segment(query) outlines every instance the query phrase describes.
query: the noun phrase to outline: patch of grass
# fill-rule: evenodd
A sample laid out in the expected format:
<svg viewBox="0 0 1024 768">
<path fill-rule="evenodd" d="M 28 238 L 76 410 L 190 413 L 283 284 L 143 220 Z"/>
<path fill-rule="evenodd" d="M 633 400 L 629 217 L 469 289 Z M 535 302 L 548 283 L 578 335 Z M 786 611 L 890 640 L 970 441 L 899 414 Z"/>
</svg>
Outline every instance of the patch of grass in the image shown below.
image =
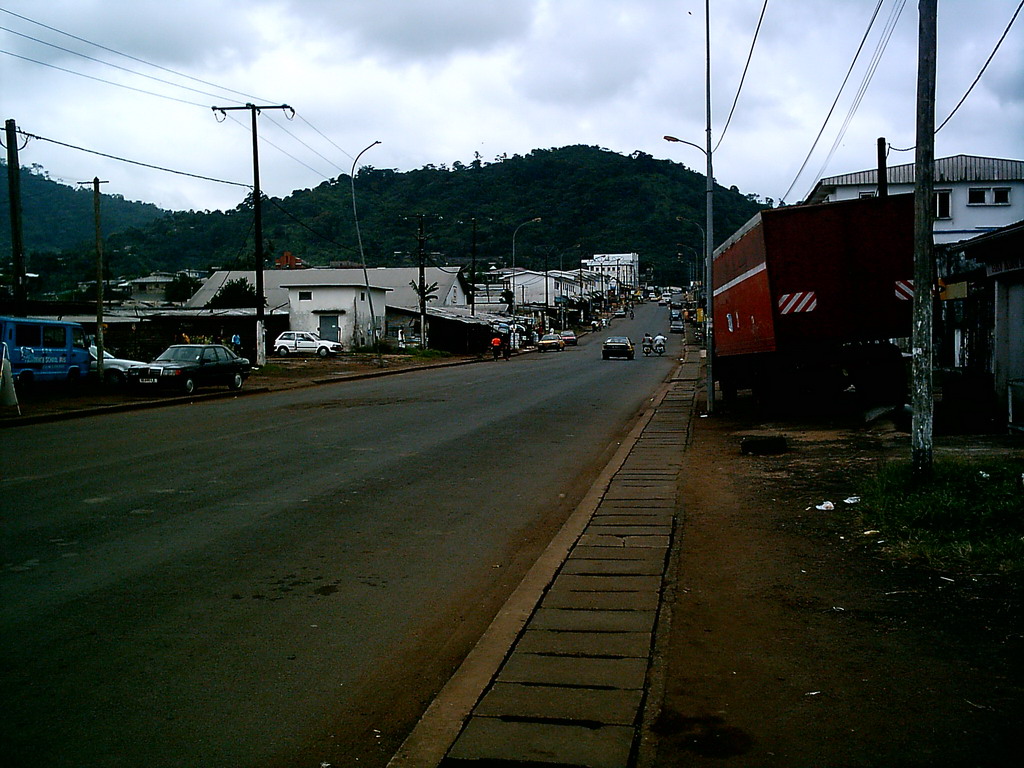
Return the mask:
<svg viewBox="0 0 1024 768">
<path fill-rule="evenodd" d="M 864 492 L 861 511 L 865 525 L 880 530 L 887 543 L 889 553 L 898 559 L 919 562 L 931 567 L 952 571 L 1024 574 L 1024 492 L 1023 488 L 1024 460 L 991 459 L 987 460 L 945 460 L 935 462 L 933 477 L 926 481 L 915 479 L 909 462 L 894 462 L 882 467 Z"/>
</svg>

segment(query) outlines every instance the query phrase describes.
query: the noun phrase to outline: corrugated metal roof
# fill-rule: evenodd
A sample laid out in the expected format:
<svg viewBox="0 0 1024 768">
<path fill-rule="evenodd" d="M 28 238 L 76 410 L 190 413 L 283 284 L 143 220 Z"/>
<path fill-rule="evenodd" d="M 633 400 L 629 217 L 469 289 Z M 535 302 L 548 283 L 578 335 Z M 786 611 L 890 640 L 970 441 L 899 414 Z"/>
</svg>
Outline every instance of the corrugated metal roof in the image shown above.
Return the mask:
<svg viewBox="0 0 1024 768">
<path fill-rule="evenodd" d="M 1024 180 L 1024 161 L 965 155 L 935 159 L 935 182 L 952 182 L 973 181 L 982 182 Z M 822 178 L 817 186 L 840 186 L 877 184 L 877 168 L 852 173 Z M 913 183 L 915 179 L 915 165 L 911 163 L 887 167 L 886 174 L 890 184 Z"/>
</svg>

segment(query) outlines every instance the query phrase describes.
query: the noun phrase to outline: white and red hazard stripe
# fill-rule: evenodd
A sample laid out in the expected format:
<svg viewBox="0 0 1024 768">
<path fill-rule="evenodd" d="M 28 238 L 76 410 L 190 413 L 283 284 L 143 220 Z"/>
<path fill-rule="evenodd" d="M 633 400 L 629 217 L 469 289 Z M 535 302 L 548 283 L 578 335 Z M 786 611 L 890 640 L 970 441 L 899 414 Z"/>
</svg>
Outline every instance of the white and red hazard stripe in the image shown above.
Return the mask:
<svg viewBox="0 0 1024 768">
<path fill-rule="evenodd" d="M 914 290 L 914 284 L 913 280 L 897 280 L 895 283 L 895 290 L 894 294 L 896 299 L 908 301 L 913 300 Z"/>
<path fill-rule="evenodd" d="M 812 291 L 783 294 L 779 297 L 778 302 L 779 312 L 783 315 L 802 312 L 811 312 L 816 308 L 817 304 L 816 293 Z"/>
</svg>

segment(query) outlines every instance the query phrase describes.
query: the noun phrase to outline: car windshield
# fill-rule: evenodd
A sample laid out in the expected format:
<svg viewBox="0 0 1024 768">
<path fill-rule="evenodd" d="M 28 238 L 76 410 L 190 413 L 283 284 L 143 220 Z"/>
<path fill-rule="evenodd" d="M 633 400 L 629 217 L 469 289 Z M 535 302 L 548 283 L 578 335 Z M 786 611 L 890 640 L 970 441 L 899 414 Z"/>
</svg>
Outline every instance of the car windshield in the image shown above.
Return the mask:
<svg viewBox="0 0 1024 768">
<path fill-rule="evenodd" d="M 199 362 L 203 348 L 200 346 L 175 346 L 167 349 L 160 356 L 156 358 L 156 361 L 173 362 Z"/>
<path fill-rule="evenodd" d="M 542 337 L 542 340 L 559 340 L 560 338 L 558 335 L 554 334 L 547 334 Z"/>
</svg>

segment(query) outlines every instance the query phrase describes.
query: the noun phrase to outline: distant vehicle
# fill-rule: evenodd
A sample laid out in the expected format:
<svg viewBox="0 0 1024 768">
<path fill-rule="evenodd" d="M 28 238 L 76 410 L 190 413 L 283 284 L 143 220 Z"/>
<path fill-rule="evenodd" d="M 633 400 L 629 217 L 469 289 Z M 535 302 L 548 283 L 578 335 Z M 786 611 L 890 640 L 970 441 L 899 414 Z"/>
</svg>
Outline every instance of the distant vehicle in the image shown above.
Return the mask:
<svg viewBox="0 0 1024 768">
<path fill-rule="evenodd" d="M 670 322 L 670 332 L 675 333 L 683 333 L 685 330 L 685 325 L 684 321 L 680 318 L 676 319 L 672 319 Z"/>
<path fill-rule="evenodd" d="M 331 355 L 338 354 L 343 351 L 343 346 L 339 342 L 323 339 L 313 332 L 297 331 L 287 331 L 280 334 L 275 341 L 273 347 L 276 353 L 282 357 L 291 354 L 314 354 L 322 358 Z"/>
<path fill-rule="evenodd" d="M 570 330 L 563 330 L 559 334 L 566 346 L 578 346 L 578 339 L 574 331 Z"/>
<path fill-rule="evenodd" d="M 18 384 L 28 385 L 36 381 L 79 381 L 88 375 L 90 361 L 87 342 L 82 325 L 73 322 L 11 317 L 0 317 L 0 342 L 6 343 L 13 377 Z"/>
<path fill-rule="evenodd" d="M 131 367 L 147 365 L 143 362 L 127 359 L 122 359 L 112 355 L 108 349 L 104 349 L 103 362 L 104 369 L 103 374 L 104 382 L 117 386 L 124 385 L 127 381 L 127 372 Z M 90 372 L 95 375 L 98 371 L 98 348 L 94 345 L 89 348 L 90 361 Z"/>
<path fill-rule="evenodd" d="M 537 344 L 538 350 L 541 352 L 552 350 L 559 351 L 563 351 L 565 346 L 564 342 L 559 334 L 544 334 L 539 340 Z"/>
<path fill-rule="evenodd" d="M 620 307 L 615 309 L 613 315 L 615 317 L 625 317 L 627 313 L 625 309 Z"/>
<path fill-rule="evenodd" d="M 602 355 L 603 359 L 607 360 L 613 357 L 624 357 L 629 360 L 633 360 L 635 356 L 635 350 L 631 341 L 628 337 L 620 336 L 613 336 L 607 338 L 604 342 L 602 348 Z"/>
<path fill-rule="evenodd" d="M 142 387 L 169 388 L 179 389 L 186 394 L 191 394 L 199 386 L 226 385 L 233 390 L 240 390 L 251 369 L 250 360 L 240 357 L 226 346 L 211 344 L 191 344 L 187 345 L 173 345 L 160 354 L 152 363 L 129 368 L 127 372 L 129 383 Z"/>
</svg>

